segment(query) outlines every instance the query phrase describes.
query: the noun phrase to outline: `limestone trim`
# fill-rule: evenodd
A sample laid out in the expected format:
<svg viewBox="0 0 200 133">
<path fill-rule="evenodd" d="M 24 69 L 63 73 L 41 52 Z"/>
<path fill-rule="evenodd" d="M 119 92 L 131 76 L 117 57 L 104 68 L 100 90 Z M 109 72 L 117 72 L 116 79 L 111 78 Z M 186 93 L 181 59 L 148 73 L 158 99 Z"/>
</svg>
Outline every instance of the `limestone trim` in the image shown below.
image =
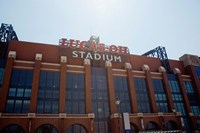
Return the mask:
<svg viewBox="0 0 200 133">
<path fill-rule="evenodd" d="M 84 65 L 90 65 L 91 63 L 89 59 L 84 59 Z"/>
<path fill-rule="evenodd" d="M 70 70 L 66 70 L 66 72 L 73 73 L 86 73 L 84 71 L 80 71 Z"/>
<path fill-rule="evenodd" d="M 148 65 L 144 64 L 142 67 L 142 70 L 145 71 L 149 71 L 150 69 Z"/>
<path fill-rule="evenodd" d="M 35 61 L 36 60 L 42 61 L 42 54 L 40 53 L 36 53 L 35 57 Z"/>
<path fill-rule="evenodd" d="M 162 66 L 161 65 L 158 69 L 158 70 L 160 73 L 165 72 L 166 72 L 166 69 Z"/>
<path fill-rule="evenodd" d="M 174 74 L 180 74 L 181 73 L 179 68 L 174 68 L 173 70 Z"/>
<path fill-rule="evenodd" d="M 112 67 L 112 65 L 111 61 L 106 61 L 105 64 L 106 69 L 108 67 Z"/>
<path fill-rule="evenodd" d="M 54 63 L 52 63 L 42 62 L 41 65 L 45 65 L 54 66 L 60 66 L 60 64 Z"/>
<path fill-rule="evenodd" d="M 67 56 L 61 56 L 60 58 L 60 62 L 63 63 L 67 63 Z"/>
<path fill-rule="evenodd" d="M 84 68 L 84 66 L 72 65 L 66 65 L 67 67 L 80 68 Z"/>
<path fill-rule="evenodd" d="M 33 67 L 27 67 L 17 66 L 13 66 L 13 68 L 26 69 L 31 69 L 31 70 L 35 68 Z"/>
<path fill-rule="evenodd" d="M 15 63 L 24 63 L 31 64 L 35 64 L 35 62 L 31 61 L 18 60 L 14 60 Z"/>
<path fill-rule="evenodd" d="M 131 64 L 126 62 L 124 65 L 125 69 L 132 69 L 132 65 Z"/>
<path fill-rule="evenodd" d="M 15 59 L 16 59 L 16 51 L 9 51 L 8 56 L 9 57 Z"/>
</svg>

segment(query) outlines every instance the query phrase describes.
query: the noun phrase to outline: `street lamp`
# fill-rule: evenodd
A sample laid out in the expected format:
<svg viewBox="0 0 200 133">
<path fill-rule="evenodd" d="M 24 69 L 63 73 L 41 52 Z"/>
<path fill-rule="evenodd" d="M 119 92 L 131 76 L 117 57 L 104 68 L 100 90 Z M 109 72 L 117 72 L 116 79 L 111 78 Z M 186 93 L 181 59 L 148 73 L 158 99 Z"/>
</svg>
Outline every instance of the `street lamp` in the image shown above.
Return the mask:
<svg viewBox="0 0 200 133">
<path fill-rule="evenodd" d="M 119 133 L 120 133 L 120 117 L 119 106 L 121 101 L 117 98 L 115 99 L 115 103 L 117 107 L 118 120 Z"/>
<path fill-rule="evenodd" d="M 117 106 L 118 107 L 121 101 L 117 98 L 116 99 L 115 103 Z"/>
<path fill-rule="evenodd" d="M 172 108 L 172 112 L 175 113 L 176 113 L 176 109 L 174 108 Z"/>
</svg>

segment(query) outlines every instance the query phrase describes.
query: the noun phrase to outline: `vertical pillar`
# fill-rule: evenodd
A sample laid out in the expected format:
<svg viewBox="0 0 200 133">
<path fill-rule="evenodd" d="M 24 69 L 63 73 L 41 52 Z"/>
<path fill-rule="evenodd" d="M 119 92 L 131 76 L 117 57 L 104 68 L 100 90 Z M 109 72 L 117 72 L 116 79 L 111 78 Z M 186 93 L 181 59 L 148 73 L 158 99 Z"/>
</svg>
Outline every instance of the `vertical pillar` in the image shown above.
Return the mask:
<svg viewBox="0 0 200 133">
<path fill-rule="evenodd" d="M 164 117 L 162 112 L 160 112 L 158 113 L 159 125 L 162 130 L 165 130 L 165 126 Z"/>
<path fill-rule="evenodd" d="M 6 104 L 8 93 L 10 82 L 11 77 L 12 73 L 12 72 L 14 61 L 16 58 L 16 52 L 14 51 L 9 51 L 9 52 L 6 65 L 5 69 L 3 82 L 1 91 L 0 96 L 0 112 L 5 112 Z"/>
<path fill-rule="evenodd" d="M 113 75 L 112 68 L 112 63 L 110 61 L 106 61 L 105 64 L 106 69 L 107 73 L 107 77 L 108 89 L 109 105 L 110 112 L 111 116 L 111 130 L 116 133 L 120 133 L 121 127 L 122 129 L 120 115 L 117 113 L 119 113 L 117 109 L 116 100 L 114 89 Z"/>
<path fill-rule="evenodd" d="M 116 107 L 115 101 L 114 88 L 113 78 L 112 71 L 112 65 L 110 61 L 106 61 L 105 64 L 106 69 L 107 71 L 108 89 L 109 100 L 110 114 L 112 114 L 116 112 L 117 112 Z"/>
<path fill-rule="evenodd" d="M 159 72 L 162 73 L 163 83 L 165 92 L 167 97 L 168 102 L 169 106 L 168 104 L 169 108 L 169 111 L 173 112 L 175 108 L 173 101 L 172 96 L 170 89 L 170 88 L 167 76 L 166 71 L 164 67 L 160 66 L 159 68 Z"/>
<path fill-rule="evenodd" d="M 185 90 L 184 82 L 181 76 L 180 70 L 177 68 L 175 68 L 174 71 L 175 75 L 176 74 L 180 87 L 184 102 L 186 107 L 186 110 L 189 114 L 191 111 L 191 110 L 188 97 L 187 98 L 187 94 Z"/>
<path fill-rule="evenodd" d="M 39 85 L 40 71 L 40 67 L 42 59 L 42 54 L 36 53 L 35 60 L 34 71 L 33 76 L 32 89 L 31 93 L 30 108 L 30 113 L 36 113 L 37 111 L 37 101 L 38 89 Z"/>
<path fill-rule="evenodd" d="M 92 111 L 92 100 L 91 96 L 92 98 L 91 91 L 91 71 L 90 60 L 88 59 L 84 59 L 85 76 L 85 96 L 86 110 L 85 109 L 86 113 L 91 113 Z"/>
<path fill-rule="evenodd" d="M 65 113 L 66 111 L 66 73 L 67 57 L 65 56 L 61 56 L 60 59 L 60 86 L 59 101 L 59 113 Z"/>
<path fill-rule="evenodd" d="M 184 82 L 181 76 L 180 70 L 178 68 L 174 68 L 174 70 L 173 70 L 176 75 L 180 86 L 181 91 L 181 95 L 182 94 L 186 109 L 187 113 L 187 114 L 189 117 L 189 122 L 190 120 L 189 124 L 190 124 L 192 129 L 196 128 L 195 127 L 195 123 L 192 118 L 193 114 L 192 116 L 190 105 L 189 100 L 187 96 L 187 94 L 185 90 Z"/>
<path fill-rule="evenodd" d="M 135 91 L 133 79 L 132 74 L 132 67 L 130 63 L 125 63 L 125 69 L 127 70 L 128 82 L 129 95 L 131 104 L 131 113 L 137 113 L 138 111 L 137 102 L 136 95 L 136 91 Z"/>
<path fill-rule="evenodd" d="M 145 71 L 146 78 L 146 82 L 149 96 L 150 100 L 150 102 L 152 113 L 157 113 L 158 111 L 157 110 L 157 106 L 155 98 L 153 86 L 151 78 L 150 71 L 148 70 L 150 70 L 148 65 L 143 65 L 142 69 L 144 70 L 142 71 Z"/>
</svg>

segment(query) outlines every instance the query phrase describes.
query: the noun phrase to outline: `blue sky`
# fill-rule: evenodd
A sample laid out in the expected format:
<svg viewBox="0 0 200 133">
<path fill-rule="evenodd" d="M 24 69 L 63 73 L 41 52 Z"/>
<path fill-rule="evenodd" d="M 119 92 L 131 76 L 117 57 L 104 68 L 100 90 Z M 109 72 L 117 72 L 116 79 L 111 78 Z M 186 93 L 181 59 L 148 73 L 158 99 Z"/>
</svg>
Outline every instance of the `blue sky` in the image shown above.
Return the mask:
<svg viewBox="0 0 200 133">
<path fill-rule="evenodd" d="M 91 35 L 99 36 L 101 42 L 107 45 L 111 45 L 111 44 L 129 47 L 131 53 L 133 54 L 140 55 L 158 46 L 164 46 L 170 59 L 177 59 L 186 53 L 200 56 L 200 0 L 1 0 L 0 5 L 0 23 L 5 23 L 12 24 L 18 36 L 19 40 L 24 41 L 45 43 L 58 45 L 59 38 L 64 38 L 82 40 L 88 40 Z"/>
</svg>

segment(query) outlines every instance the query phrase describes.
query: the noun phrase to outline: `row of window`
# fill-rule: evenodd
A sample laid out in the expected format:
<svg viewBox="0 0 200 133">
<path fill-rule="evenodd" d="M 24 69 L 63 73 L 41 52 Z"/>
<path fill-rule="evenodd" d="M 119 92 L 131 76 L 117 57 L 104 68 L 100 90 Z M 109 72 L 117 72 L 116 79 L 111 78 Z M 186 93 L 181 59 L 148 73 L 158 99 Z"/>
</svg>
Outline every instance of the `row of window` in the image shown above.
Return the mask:
<svg viewBox="0 0 200 133">
<path fill-rule="evenodd" d="M 53 72 L 41 71 L 40 76 L 37 101 L 37 113 L 58 113 L 60 80 L 60 72 Z M 14 113 L 18 112 L 19 113 L 23 112 L 23 105 L 15 112 L 15 103 L 17 108 L 18 107 L 16 103 L 20 103 L 23 104 L 26 100 L 30 101 L 33 74 L 33 70 L 23 70 L 13 69 L 9 91 L 8 96 L 7 107 L 6 112 Z M 79 74 L 67 73 L 66 88 L 66 107 L 67 113 L 85 113 L 85 84 L 84 74 Z M 106 70 L 103 68 L 91 68 L 91 81 L 92 102 L 94 106 L 98 105 L 98 107 L 92 107 L 94 108 L 93 112 L 96 112 L 98 116 L 101 111 L 107 110 L 109 113 L 108 103 L 108 96 L 107 79 Z M 131 112 L 130 99 L 129 95 L 128 82 L 126 77 L 113 76 L 114 86 L 114 92 L 116 98 L 120 99 L 119 110 L 121 112 Z M 146 80 L 143 78 L 133 78 L 133 80 L 135 87 L 138 109 L 139 112 L 150 113 L 151 109 L 147 86 L 146 85 Z M 169 112 L 168 106 L 168 101 L 163 85 L 162 80 L 158 79 L 152 79 L 156 103 L 158 108 L 158 112 Z M 182 112 L 180 113 L 185 114 L 185 107 L 179 85 L 177 81 L 175 75 L 170 74 L 168 77 L 173 100 L 176 106 L 177 111 Z M 193 113 L 197 116 L 200 112 L 199 108 L 199 104 L 196 98 L 196 92 L 191 82 L 184 82 L 186 91 L 188 95 Z M 16 100 L 22 100 L 20 102 Z M 107 115 L 108 113 L 103 113 Z"/>
<path fill-rule="evenodd" d="M 13 100 L 9 99 L 7 101 L 6 112 L 9 113 L 29 113 L 30 100 L 15 100 L 17 99 Z"/>
<path fill-rule="evenodd" d="M 109 115 L 108 92 L 107 81 L 107 74 L 105 68 L 92 68 L 91 73 L 92 110 L 95 114 L 95 128 L 97 132 L 108 132 L 107 118 Z M 10 86 L 8 96 L 6 110 L 7 113 L 29 113 L 32 82 L 33 72 L 32 70 L 20 70 L 14 69 L 12 74 Z M 37 102 L 37 113 L 46 113 L 50 114 L 58 113 L 59 108 L 59 104 L 60 72 L 53 72 L 41 71 L 40 74 Z M 71 114 L 85 114 L 85 81 L 84 74 L 79 74 L 67 73 L 66 76 L 67 77 L 66 84 L 66 113 Z M 120 103 L 117 107 L 118 112 L 131 112 L 130 99 L 129 95 L 128 82 L 126 77 L 113 76 L 114 86 L 114 92 L 115 97 L 119 99 Z M 138 108 L 138 112 L 149 113 L 151 112 L 150 102 L 145 78 L 132 78 L 135 86 L 136 96 Z M 179 85 L 176 79 L 175 75 L 168 75 L 169 82 L 173 100 L 177 111 L 182 113 L 182 115 L 185 125 L 185 127 L 189 129 L 189 126 L 187 122 L 185 104 L 184 104 Z M 167 98 L 163 85 L 162 80 L 158 79 L 154 79 L 152 80 L 156 104 L 159 112 L 169 112 Z M 191 106 L 192 111 L 195 115 L 199 115 L 199 107 L 197 99 L 195 99 L 195 90 L 191 82 L 184 82 L 185 88 L 189 98 Z"/>
<path fill-rule="evenodd" d="M 6 112 L 9 113 L 28 113 L 30 109 L 30 102 L 31 90 L 32 84 L 33 70 L 21 70 L 13 69 L 10 86 L 8 94 L 7 101 Z"/>
</svg>

